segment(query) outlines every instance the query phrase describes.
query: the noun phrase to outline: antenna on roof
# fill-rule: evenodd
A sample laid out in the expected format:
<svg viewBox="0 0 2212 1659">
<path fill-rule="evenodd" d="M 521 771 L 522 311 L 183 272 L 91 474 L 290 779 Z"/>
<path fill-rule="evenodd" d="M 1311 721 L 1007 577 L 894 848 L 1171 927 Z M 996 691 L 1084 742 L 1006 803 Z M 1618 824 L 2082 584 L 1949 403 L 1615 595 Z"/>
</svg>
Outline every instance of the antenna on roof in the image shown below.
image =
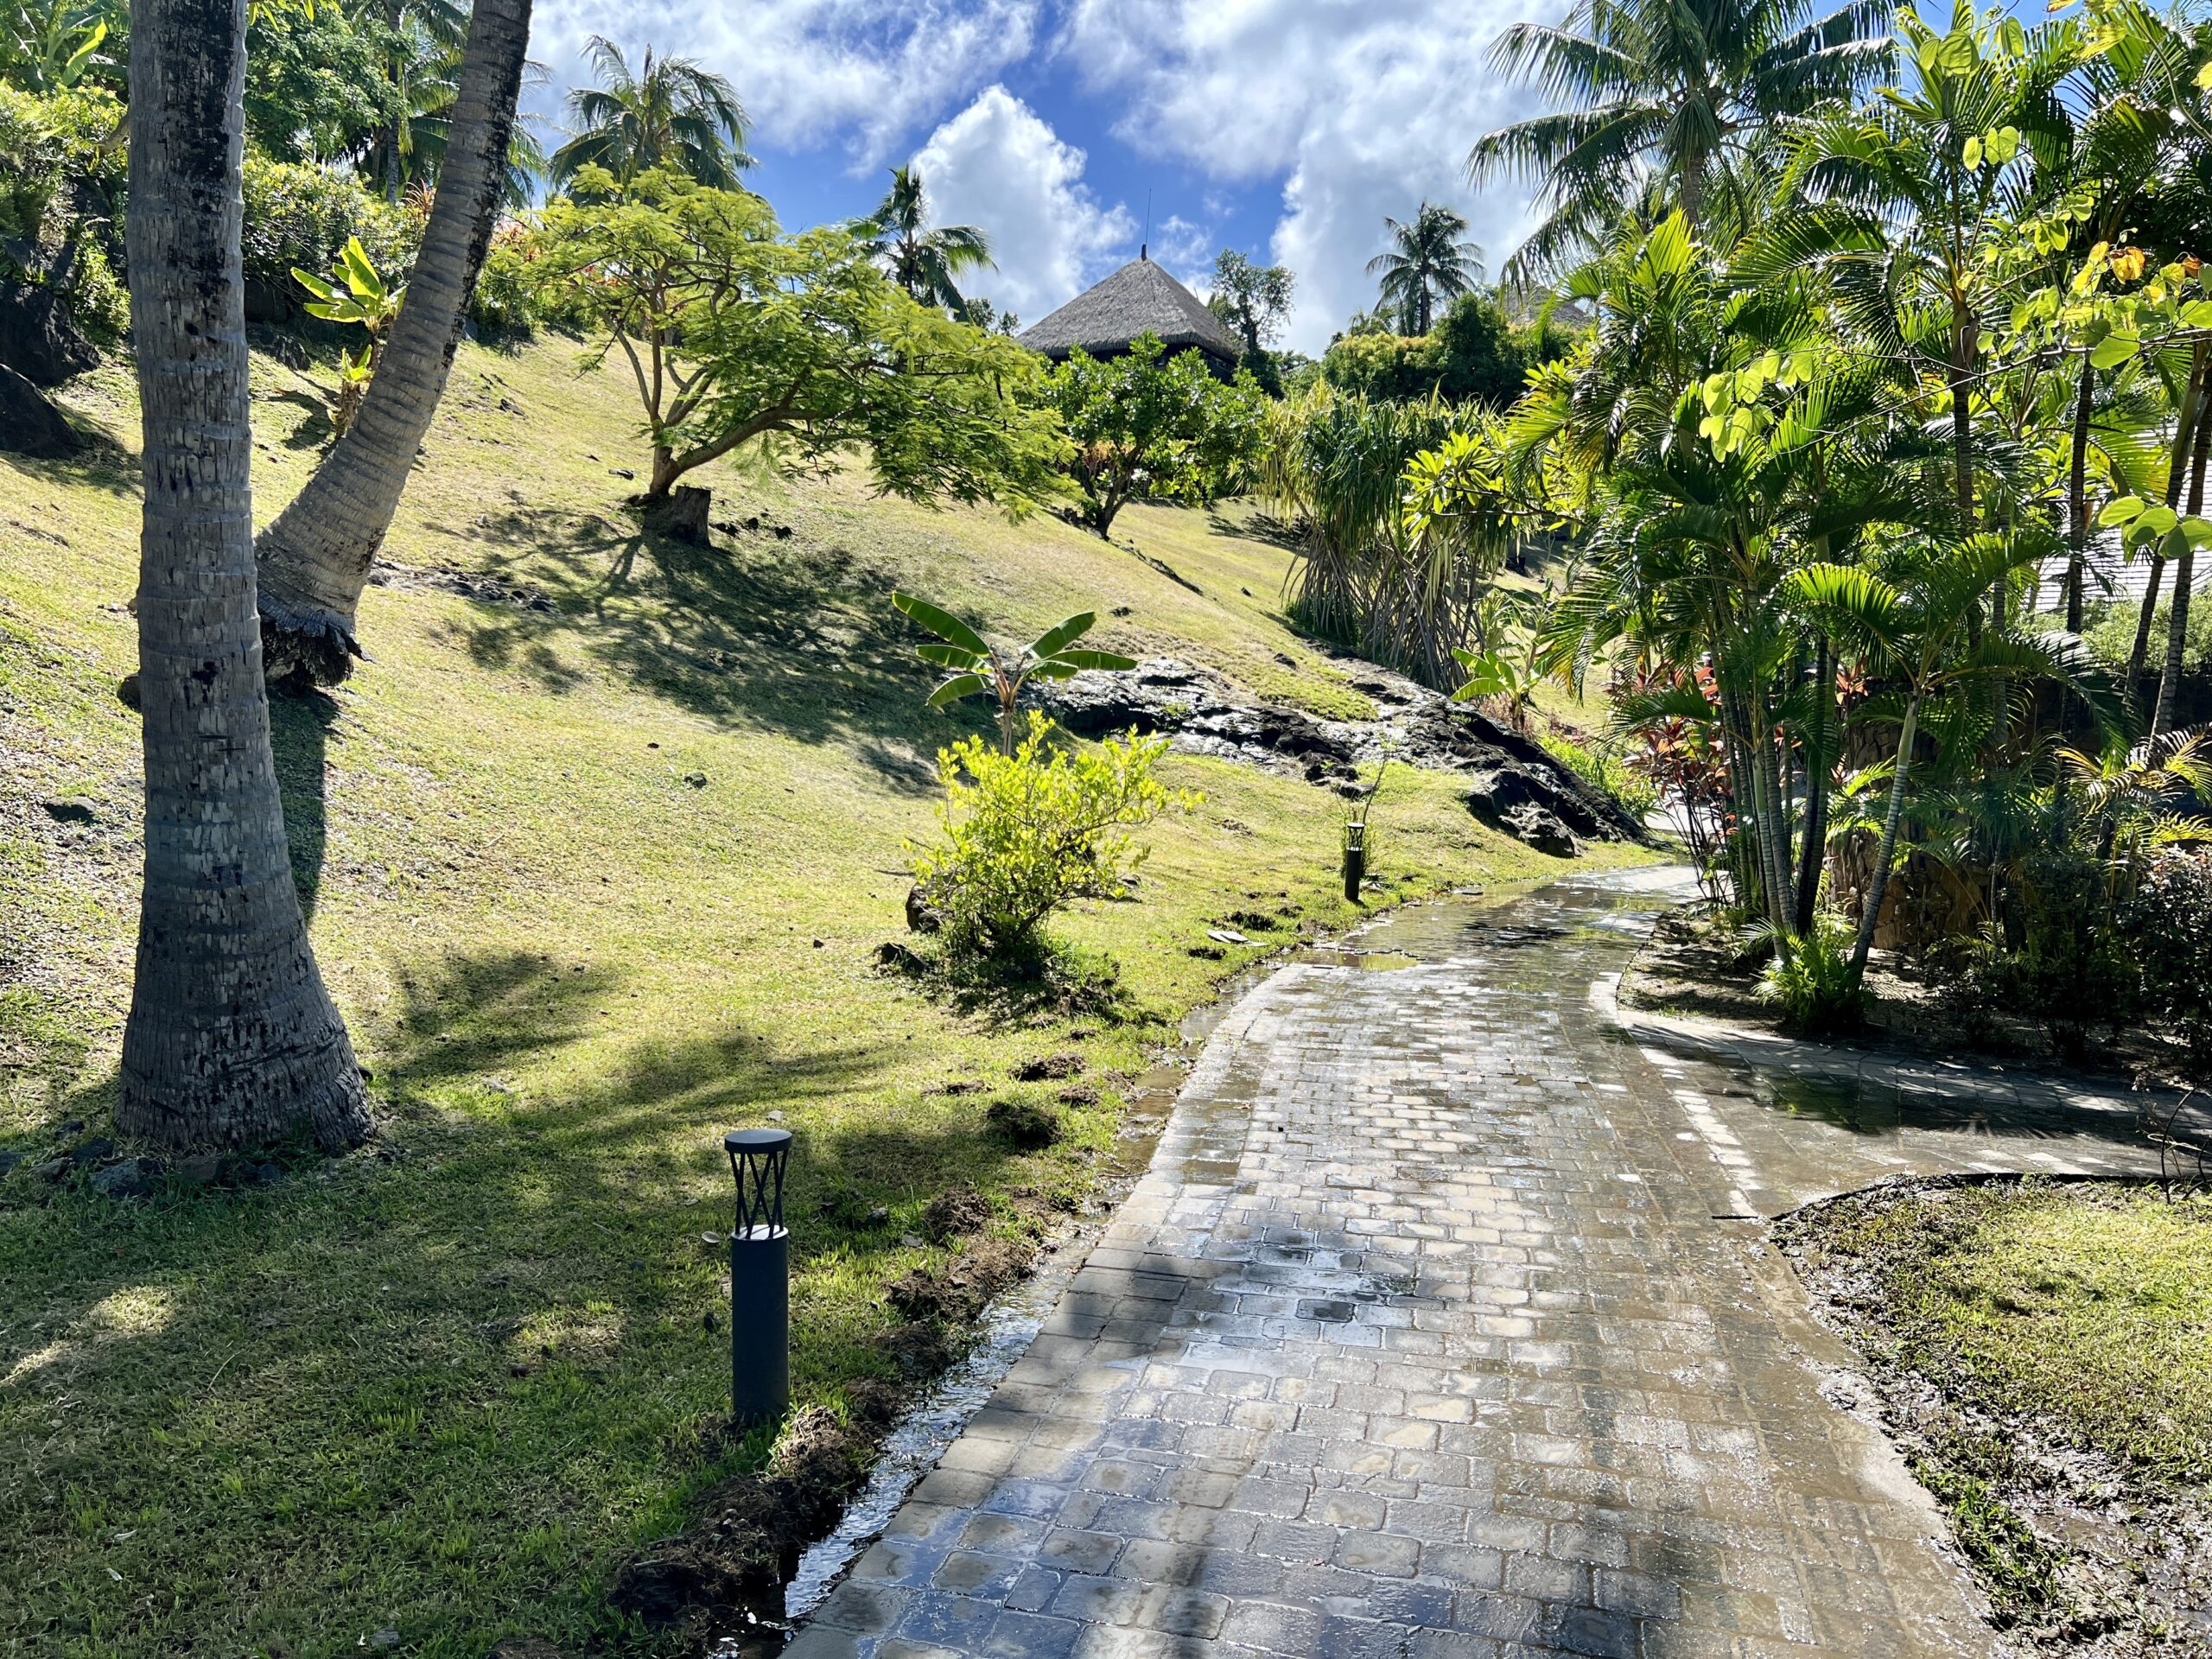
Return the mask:
<svg viewBox="0 0 2212 1659">
<path fill-rule="evenodd" d="M 1149 223 L 1152 202 L 1152 191 L 1148 187 L 1147 197 L 1144 238 L 1141 244 L 1140 260 L 1144 261 L 1148 260 L 1148 240 Z"/>
</svg>

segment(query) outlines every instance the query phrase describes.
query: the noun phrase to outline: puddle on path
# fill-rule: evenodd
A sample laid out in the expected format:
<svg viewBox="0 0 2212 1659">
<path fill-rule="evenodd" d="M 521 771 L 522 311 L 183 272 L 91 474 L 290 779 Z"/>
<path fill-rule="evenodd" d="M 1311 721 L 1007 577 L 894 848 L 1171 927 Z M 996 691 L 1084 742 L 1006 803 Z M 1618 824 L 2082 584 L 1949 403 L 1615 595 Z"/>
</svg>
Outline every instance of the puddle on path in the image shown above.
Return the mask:
<svg viewBox="0 0 2212 1659">
<path fill-rule="evenodd" d="M 1367 971 L 1385 971 L 1421 966 L 1421 959 L 1398 951 L 1324 946 L 1316 946 L 1293 950 L 1281 961 L 1333 969 Z"/>
</svg>

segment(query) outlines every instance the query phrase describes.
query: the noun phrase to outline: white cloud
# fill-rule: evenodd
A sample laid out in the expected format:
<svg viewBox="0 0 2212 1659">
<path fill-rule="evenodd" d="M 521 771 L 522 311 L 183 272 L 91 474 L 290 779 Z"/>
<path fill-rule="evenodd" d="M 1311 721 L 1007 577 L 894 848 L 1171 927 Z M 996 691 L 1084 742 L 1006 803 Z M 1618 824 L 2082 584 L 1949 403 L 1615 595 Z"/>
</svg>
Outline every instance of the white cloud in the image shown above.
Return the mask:
<svg viewBox="0 0 2212 1659">
<path fill-rule="evenodd" d="M 531 55 L 552 67 L 554 92 L 580 79 L 582 45 L 594 33 L 613 39 L 633 57 L 645 47 L 696 57 L 734 82 L 761 139 L 787 150 L 839 139 L 855 171 L 868 171 L 894 157 L 913 134 L 970 88 L 1031 54 L 1042 0 L 745 0 L 743 4 L 702 7 L 664 0 L 540 0 L 534 15 Z"/>
<path fill-rule="evenodd" d="M 971 275 L 967 285 L 1033 323 L 1134 252 L 1139 227 L 1122 205 L 1103 206 L 1083 181 L 1086 154 L 1060 140 L 1049 124 L 1002 86 L 993 85 L 935 130 L 912 159 L 924 181 L 935 224 L 976 224 L 989 235 L 998 270 Z"/>
<path fill-rule="evenodd" d="M 1272 257 L 1296 272 L 1299 288 L 1287 344 L 1316 352 L 1353 310 L 1372 304 L 1376 287 L 1363 266 L 1384 245 L 1383 215 L 1408 219 L 1423 199 L 1454 207 L 1467 217 L 1494 272 L 1527 231 L 1526 189 L 1510 182 L 1477 195 L 1464 181 L 1465 153 L 1484 131 L 1535 111 L 1528 95 L 1500 82 L 1487 64 L 1489 45 L 1508 23 L 1529 16 L 1543 21 L 1565 10 L 1560 0 L 1073 0 L 1058 48 L 1093 91 L 1120 99 L 1129 109 L 1116 134 L 1141 151 L 1173 157 L 1221 180 L 1246 181 L 1287 175 L 1282 213 L 1273 232 Z"/>
</svg>

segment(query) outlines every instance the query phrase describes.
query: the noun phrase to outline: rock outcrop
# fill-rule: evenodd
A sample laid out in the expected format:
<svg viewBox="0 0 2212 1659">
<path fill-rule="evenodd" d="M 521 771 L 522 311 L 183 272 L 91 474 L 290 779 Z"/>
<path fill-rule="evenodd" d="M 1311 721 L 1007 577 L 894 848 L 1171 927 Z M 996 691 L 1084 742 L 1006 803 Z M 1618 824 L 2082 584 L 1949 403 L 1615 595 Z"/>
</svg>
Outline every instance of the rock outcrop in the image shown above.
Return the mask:
<svg viewBox="0 0 2212 1659">
<path fill-rule="evenodd" d="M 1572 857 L 1580 840 L 1641 839 L 1643 829 L 1618 804 L 1563 767 L 1536 742 L 1473 709 L 1457 704 L 1401 676 L 1364 665 L 1346 683 L 1377 705 L 1375 720 L 1328 721 L 1295 708 L 1252 698 L 1217 673 L 1173 658 L 1154 658 L 1124 673 L 1087 671 L 1046 690 L 1044 706 L 1055 720 L 1077 734 L 1095 737 L 1128 730 L 1170 735 L 1174 748 L 1303 776 L 1315 785 L 1351 788 L 1359 765 L 1373 765 L 1384 753 L 1427 769 L 1468 775 L 1467 805 L 1478 818 L 1546 853 Z"/>
</svg>

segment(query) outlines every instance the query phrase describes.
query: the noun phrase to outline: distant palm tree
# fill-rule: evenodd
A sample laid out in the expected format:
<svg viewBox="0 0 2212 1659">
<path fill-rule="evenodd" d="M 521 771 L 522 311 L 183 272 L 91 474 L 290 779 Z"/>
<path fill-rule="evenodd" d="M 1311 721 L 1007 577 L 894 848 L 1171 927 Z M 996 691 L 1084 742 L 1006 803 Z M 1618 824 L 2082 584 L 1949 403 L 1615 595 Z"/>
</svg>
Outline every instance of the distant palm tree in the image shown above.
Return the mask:
<svg viewBox="0 0 2212 1659">
<path fill-rule="evenodd" d="M 587 48 L 598 86 L 572 88 L 567 104 L 575 124 L 573 137 L 553 154 L 550 168 L 556 189 L 564 188 L 584 165 L 596 164 L 625 182 L 649 168 L 662 168 L 689 175 L 702 184 L 728 189 L 739 186 L 741 172 L 754 162 L 741 149 L 747 119 L 730 81 L 690 58 L 660 57 L 648 47 L 634 73 L 622 50 L 604 37 L 593 36 Z"/>
<path fill-rule="evenodd" d="M 1393 246 L 1368 263 L 1368 274 L 1382 273 L 1381 294 L 1384 302 L 1398 308 L 1409 333 L 1424 336 L 1432 330 L 1434 299 L 1452 297 L 1466 291 L 1483 276 L 1482 248 L 1461 236 L 1468 227 L 1465 219 L 1451 209 L 1422 201 L 1414 220 L 1405 224 L 1386 217 L 1384 222 L 1393 234 Z"/>
<path fill-rule="evenodd" d="M 1469 179 L 1478 186 L 1503 174 L 1538 180 L 1547 218 L 1511 260 L 1509 276 L 1560 263 L 1586 251 L 1611 229 L 1624 204 L 1643 202 L 1653 224 L 1679 206 L 1694 232 L 1717 205 L 1727 214 L 1727 241 L 1752 229 L 1760 181 L 1786 120 L 1855 90 L 1889 63 L 1887 0 L 1845 0 L 1834 10 L 1808 0 L 1578 0 L 1562 24 L 1515 23 L 1492 48 L 1497 67 L 1572 107 L 1514 124 L 1484 137 L 1468 156 Z M 1659 185 L 1659 201 L 1645 202 L 1650 183 Z"/>
<path fill-rule="evenodd" d="M 856 232 L 873 245 L 887 273 L 918 302 L 960 312 L 965 303 L 955 279 L 969 270 L 996 269 L 986 233 L 973 226 L 943 226 L 928 230 L 929 206 L 922 178 L 912 166 L 892 168 L 893 185 L 874 213 L 855 226 Z"/>
</svg>

